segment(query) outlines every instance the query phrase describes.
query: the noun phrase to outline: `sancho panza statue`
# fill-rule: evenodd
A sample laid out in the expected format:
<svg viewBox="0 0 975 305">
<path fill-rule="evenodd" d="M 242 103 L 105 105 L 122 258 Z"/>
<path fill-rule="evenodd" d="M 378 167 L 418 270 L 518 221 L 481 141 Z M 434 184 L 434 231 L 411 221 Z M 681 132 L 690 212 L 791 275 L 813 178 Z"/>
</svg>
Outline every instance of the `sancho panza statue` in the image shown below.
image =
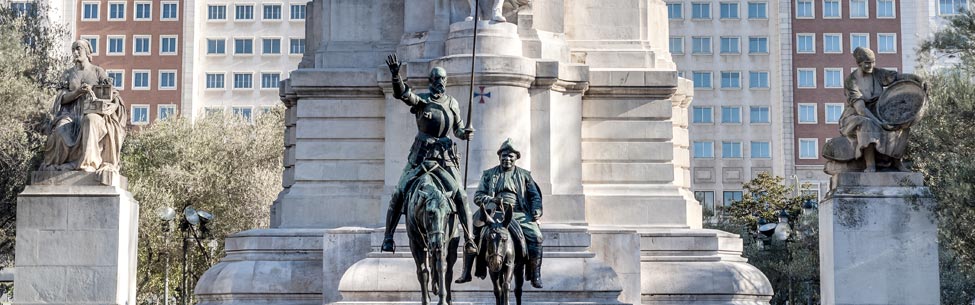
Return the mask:
<svg viewBox="0 0 975 305">
<path fill-rule="evenodd" d="M 844 83 L 845 93 L 847 101 L 839 120 L 841 137 L 834 138 L 828 141 L 823 150 L 823 156 L 829 160 L 824 171 L 830 174 L 852 171 L 874 172 L 883 169 L 902 171 L 908 170 L 902 162 L 908 139 L 909 128 L 921 118 L 926 94 L 926 86 L 920 78 L 914 75 L 875 67 L 875 53 L 868 48 L 859 47 L 853 51 L 858 68 L 850 73 Z"/>
<path fill-rule="evenodd" d="M 395 251 L 393 235 L 403 210 L 406 188 L 408 184 L 431 167 L 424 167 L 422 163 L 434 163 L 431 171 L 443 185 L 456 209 L 456 213 L 466 239 L 465 250 L 468 254 L 477 252 L 470 229 L 470 219 L 460 171 L 458 170 L 459 162 L 455 144 L 449 136 L 451 132 L 458 138 L 468 140 L 472 138 L 474 130 L 466 128 L 460 112 L 458 102 L 446 93 L 447 72 L 441 67 L 432 68 L 429 77 L 429 93 L 416 94 L 399 76 L 400 65 L 394 53 L 388 57 L 386 62 L 392 75 L 393 96 L 401 100 L 410 107 L 410 111 L 415 117 L 418 130 L 411 148 L 405 168 L 390 201 L 386 219 L 385 235 L 381 251 Z"/>
<path fill-rule="evenodd" d="M 48 138 L 44 148 L 44 156 L 40 170 L 82 170 L 90 172 L 113 171 L 117 172 L 120 161 L 120 152 L 125 133 L 127 115 L 125 105 L 104 69 L 91 63 L 92 48 L 88 41 L 82 39 L 74 42 L 71 48 L 74 65 L 63 73 L 60 91 L 52 104 L 53 121 L 50 126 Z"/>
</svg>

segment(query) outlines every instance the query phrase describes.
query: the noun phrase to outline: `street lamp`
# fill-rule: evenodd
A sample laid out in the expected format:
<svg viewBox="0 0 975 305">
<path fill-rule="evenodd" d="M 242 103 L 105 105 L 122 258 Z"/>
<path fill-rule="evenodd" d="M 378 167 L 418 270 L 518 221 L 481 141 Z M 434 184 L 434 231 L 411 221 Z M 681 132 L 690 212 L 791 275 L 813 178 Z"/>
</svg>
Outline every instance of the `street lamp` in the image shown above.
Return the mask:
<svg viewBox="0 0 975 305">
<path fill-rule="evenodd" d="M 183 262 L 181 289 L 181 301 L 183 305 L 188 304 L 189 289 L 188 270 L 188 238 L 185 233 L 190 232 L 208 263 L 211 258 L 200 241 L 200 237 L 196 231 L 197 226 L 205 238 L 209 233 L 209 229 L 205 226 L 215 217 L 211 213 L 201 210 L 197 210 L 193 207 L 188 205 L 183 209 L 183 218 L 180 222 L 180 229 L 183 234 L 183 242 L 182 246 Z"/>
<path fill-rule="evenodd" d="M 791 228 L 789 224 L 789 215 L 784 207 L 779 214 L 778 218 L 778 222 L 774 228 L 774 232 L 772 236 L 773 239 L 779 241 L 784 241 L 788 239 L 791 234 Z"/>
<path fill-rule="evenodd" d="M 171 221 L 175 219 L 176 215 L 176 211 L 170 207 L 162 207 L 157 210 L 157 215 L 162 222 L 162 230 L 166 236 L 164 241 L 165 245 L 164 249 L 167 249 L 166 254 L 164 273 L 164 305 L 169 305 L 169 274 L 170 256 L 168 250 L 171 228 Z"/>
</svg>

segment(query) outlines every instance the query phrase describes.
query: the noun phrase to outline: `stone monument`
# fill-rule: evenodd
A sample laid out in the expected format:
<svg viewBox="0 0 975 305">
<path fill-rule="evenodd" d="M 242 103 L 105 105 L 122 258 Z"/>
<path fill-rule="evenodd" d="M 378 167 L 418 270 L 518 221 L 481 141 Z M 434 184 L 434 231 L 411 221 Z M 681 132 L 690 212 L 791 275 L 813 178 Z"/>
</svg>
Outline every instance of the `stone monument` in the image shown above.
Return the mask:
<svg viewBox="0 0 975 305">
<path fill-rule="evenodd" d="M 414 117 L 396 96 L 385 60 L 393 52 L 406 64 L 401 71 L 412 88 L 427 88 L 430 69 L 442 66 L 449 75 L 445 92 L 461 101 L 461 113 L 473 112 L 471 123 L 478 133 L 470 142 L 456 140 L 461 147 L 470 143 L 465 188 L 472 199 L 482 172 L 498 163 L 497 149 L 508 137 L 520 145 L 519 166 L 531 171 L 545 200 L 545 215 L 539 223 L 544 237 L 544 288 L 525 288 L 523 301 L 532 304 L 701 304 L 767 304 L 772 294 L 767 278 L 740 256 L 742 244 L 737 235 L 702 228 L 701 207 L 689 191 L 688 108 L 693 95 L 691 81 L 679 78 L 667 48 L 668 28 L 664 2 L 655 0 L 539 0 L 509 5 L 503 23 L 482 6 L 479 18 L 470 18 L 471 6 L 468 0 L 387 0 L 369 1 L 315 0 L 308 5 L 307 47 L 301 64 L 281 86 L 281 96 L 287 106 L 285 189 L 272 208 L 272 229 L 245 231 L 227 239 L 228 256 L 203 276 L 195 289 L 202 304 L 357 304 L 420 303 L 414 263 L 407 252 L 381 252 L 386 205 L 398 184 L 416 130 Z M 494 304 L 492 287 L 486 280 L 453 286 L 454 303 Z M 402 224 L 393 236 L 396 245 L 407 244 Z M 471 109 L 466 108 L 467 96 L 474 99 Z"/>
<path fill-rule="evenodd" d="M 127 117 L 124 104 L 104 70 L 90 62 L 91 47 L 86 40 L 78 40 L 71 45 L 75 65 L 64 73 L 62 87 L 53 104 L 52 111 L 54 116 L 45 148 L 41 171 L 32 172 L 30 185 L 19 195 L 17 208 L 16 265 L 18 272 L 14 294 L 14 304 L 134 304 L 137 255 L 138 204 L 126 190 L 126 178 L 118 174 L 120 150 L 125 134 L 124 128 Z"/>
<path fill-rule="evenodd" d="M 853 53 L 858 66 L 845 80 L 847 104 L 840 119 L 841 136 L 830 140 L 824 147 L 823 156 L 830 160 L 824 170 L 831 175 L 831 188 L 819 210 L 820 230 L 821 292 L 823 304 L 940 304 L 940 296 L 937 235 L 937 224 L 933 210 L 936 204 L 920 173 L 911 172 L 901 163 L 910 126 L 921 119 L 926 95 L 926 84 L 916 76 L 875 67 L 873 51 L 858 47 Z"/>
</svg>

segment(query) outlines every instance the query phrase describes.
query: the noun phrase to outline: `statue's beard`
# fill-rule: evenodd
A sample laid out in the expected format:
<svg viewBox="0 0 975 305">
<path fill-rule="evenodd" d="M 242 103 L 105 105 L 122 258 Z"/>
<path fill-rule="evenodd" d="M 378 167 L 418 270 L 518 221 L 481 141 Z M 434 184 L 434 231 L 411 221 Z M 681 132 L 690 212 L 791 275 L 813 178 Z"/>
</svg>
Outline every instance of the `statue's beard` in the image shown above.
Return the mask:
<svg viewBox="0 0 975 305">
<path fill-rule="evenodd" d="M 439 96 L 445 93 L 445 88 L 444 84 L 440 83 L 434 83 L 429 86 L 430 93 L 436 96 Z"/>
</svg>

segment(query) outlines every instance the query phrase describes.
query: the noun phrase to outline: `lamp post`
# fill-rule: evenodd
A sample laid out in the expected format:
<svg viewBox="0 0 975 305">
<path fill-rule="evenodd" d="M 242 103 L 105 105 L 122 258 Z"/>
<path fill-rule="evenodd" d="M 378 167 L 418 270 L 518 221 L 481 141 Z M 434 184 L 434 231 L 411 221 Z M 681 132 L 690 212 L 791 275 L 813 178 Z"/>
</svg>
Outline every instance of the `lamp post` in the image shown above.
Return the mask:
<svg viewBox="0 0 975 305">
<path fill-rule="evenodd" d="M 175 210 L 170 207 L 164 207 L 157 210 L 157 214 L 162 222 L 162 231 L 164 232 L 165 238 L 164 242 L 165 244 L 164 249 L 166 249 L 164 274 L 164 305 L 169 305 L 169 276 L 170 272 L 169 268 L 170 264 L 170 257 L 168 249 L 171 232 L 171 221 L 175 219 L 176 214 Z"/>
<path fill-rule="evenodd" d="M 189 282 L 188 257 L 189 237 L 187 233 L 191 233 L 193 238 L 204 256 L 208 263 L 210 260 L 209 253 L 207 253 L 196 232 L 197 226 L 204 237 L 208 235 L 209 229 L 205 226 L 215 217 L 211 213 L 201 210 L 197 210 L 193 207 L 189 205 L 184 207 L 183 213 L 184 217 L 180 220 L 180 229 L 182 233 L 183 244 L 182 245 L 183 265 L 181 285 L 181 299 L 182 305 L 187 305 L 189 295 L 188 291 L 190 286 Z"/>
</svg>

